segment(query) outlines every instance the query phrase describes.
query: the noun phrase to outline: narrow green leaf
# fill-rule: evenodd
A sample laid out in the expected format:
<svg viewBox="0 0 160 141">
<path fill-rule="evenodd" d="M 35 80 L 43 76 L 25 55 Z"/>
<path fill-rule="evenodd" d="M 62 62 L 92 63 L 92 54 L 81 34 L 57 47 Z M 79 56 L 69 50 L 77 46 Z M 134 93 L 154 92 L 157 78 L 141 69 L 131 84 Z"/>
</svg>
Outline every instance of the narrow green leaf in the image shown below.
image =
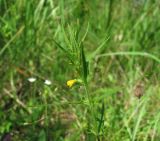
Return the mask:
<svg viewBox="0 0 160 141">
<path fill-rule="evenodd" d="M 85 83 L 87 83 L 88 69 L 88 62 L 86 60 L 83 48 L 83 46 L 81 46 L 81 58 L 82 72 L 82 76 Z"/>
<path fill-rule="evenodd" d="M 68 54 L 68 51 L 63 47 L 54 39 L 52 40 L 55 42 L 56 46 L 60 48 L 60 49 L 66 53 L 67 52 Z"/>
<path fill-rule="evenodd" d="M 102 102 L 101 111 L 100 112 L 101 116 L 99 121 L 98 130 L 98 135 L 102 129 L 102 127 L 104 123 L 104 115 L 105 111 L 104 102 Z"/>
<path fill-rule="evenodd" d="M 95 56 L 101 52 L 106 46 L 105 45 L 106 43 L 109 39 L 109 37 L 105 37 L 105 38 L 102 42 L 97 48 L 97 49 L 88 56 L 89 61 L 90 60 L 94 58 L 95 58 Z"/>
</svg>

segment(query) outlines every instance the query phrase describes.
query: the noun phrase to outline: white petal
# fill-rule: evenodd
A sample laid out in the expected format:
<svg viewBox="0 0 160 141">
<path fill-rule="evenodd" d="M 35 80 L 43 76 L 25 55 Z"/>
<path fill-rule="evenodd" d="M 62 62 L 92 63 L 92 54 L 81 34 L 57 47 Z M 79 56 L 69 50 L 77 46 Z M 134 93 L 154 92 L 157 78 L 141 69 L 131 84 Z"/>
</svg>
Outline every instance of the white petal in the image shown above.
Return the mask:
<svg viewBox="0 0 160 141">
<path fill-rule="evenodd" d="M 32 83 L 36 81 L 36 78 L 30 77 L 32 78 L 28 78 L 28 81 Z"/>
<path fill-rule="evenodd" d="M 53 83 L 49 80 L 45 80 L 44 84 L 45 83 L 47 85 L 51 85 Z"/>
</svg>

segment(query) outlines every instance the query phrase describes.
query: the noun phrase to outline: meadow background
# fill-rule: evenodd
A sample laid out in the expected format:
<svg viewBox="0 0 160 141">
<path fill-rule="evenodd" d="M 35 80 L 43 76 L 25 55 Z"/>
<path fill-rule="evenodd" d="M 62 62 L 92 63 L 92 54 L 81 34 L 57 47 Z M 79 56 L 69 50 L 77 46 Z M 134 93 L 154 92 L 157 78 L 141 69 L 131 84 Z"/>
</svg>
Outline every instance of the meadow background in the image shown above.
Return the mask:
<svg viewBox="0 0 160 141">
<path fill-rule="evenodd" d="M 0 139 L 3 141 L 103 141 L 160 141 L 160 37 L 160 0 L 0 0 Z M 78 81 L 70 87 L 65 84 L 70 80 Z M 30 78 L 35 78 L 37 81 L 29 82 Z M 45 83 L 47 79 L 51 84 Z"/>
</svg>

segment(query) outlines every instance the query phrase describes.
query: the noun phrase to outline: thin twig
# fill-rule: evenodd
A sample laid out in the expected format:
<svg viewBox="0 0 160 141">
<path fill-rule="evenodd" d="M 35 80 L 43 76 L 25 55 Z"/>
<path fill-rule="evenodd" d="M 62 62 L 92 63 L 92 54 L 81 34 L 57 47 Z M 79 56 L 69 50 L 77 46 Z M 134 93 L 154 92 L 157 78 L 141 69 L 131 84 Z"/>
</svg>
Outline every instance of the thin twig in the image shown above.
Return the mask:
<svg viewBox="0 0 160 141">
<path fill-rule="evenodd" d="M 30 114 L 32 114 L 32 111 L 29 109 L 27 107 L 17 96 L 15 96 L 12 94 L 6 89 L 4 89 L 4 92 L 11 98 L 15 100 L 15 102 L 28 112 Z"/>
</svg>

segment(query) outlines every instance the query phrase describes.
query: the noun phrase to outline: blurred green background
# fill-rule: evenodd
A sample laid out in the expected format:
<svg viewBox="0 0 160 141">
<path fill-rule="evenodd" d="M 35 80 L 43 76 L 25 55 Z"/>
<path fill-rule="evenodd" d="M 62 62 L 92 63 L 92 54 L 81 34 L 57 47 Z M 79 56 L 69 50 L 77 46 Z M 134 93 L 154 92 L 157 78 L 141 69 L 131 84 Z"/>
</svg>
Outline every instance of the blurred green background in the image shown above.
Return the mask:
<svg viewBox="0 0 160 141">
<path fill-rule="evenodd" d="M 65 141 L 149 141 L 160 141 L 160 110 L 159 106 L 160 96 L 160 75 L 159 71 L 160 65 L 160 0 L 0 0 L 0 102 L 0 139 L 3 141 Z M 97 120 L 98 125 L 92 123 L 91 115 L 88 113 L 83 86 L 76 85 L 71 88 L 66 87 L 67 80 L 78 78 L 75 68 L 68 58 L 68 56 L 56 43 L 69 50 L 69 45 L 71 46 L 78 41 L 82 39 L 86 34 L 83 44 L 86 58 L 89 62 L 89 68 L 88 89 L 95 105 L 94 113 L 98 117 L 104 117 L 101 121 Z M 93 126 L 98 132 L 98 139 L 96 133 L 88 131 Z M 30 78 L 35 78 L 35 82 L 30 82 Z M 44 83 L 47 79 L 51 84 Z M 76 32 L 76 39 L 72 36 Z"/>
</svg>

